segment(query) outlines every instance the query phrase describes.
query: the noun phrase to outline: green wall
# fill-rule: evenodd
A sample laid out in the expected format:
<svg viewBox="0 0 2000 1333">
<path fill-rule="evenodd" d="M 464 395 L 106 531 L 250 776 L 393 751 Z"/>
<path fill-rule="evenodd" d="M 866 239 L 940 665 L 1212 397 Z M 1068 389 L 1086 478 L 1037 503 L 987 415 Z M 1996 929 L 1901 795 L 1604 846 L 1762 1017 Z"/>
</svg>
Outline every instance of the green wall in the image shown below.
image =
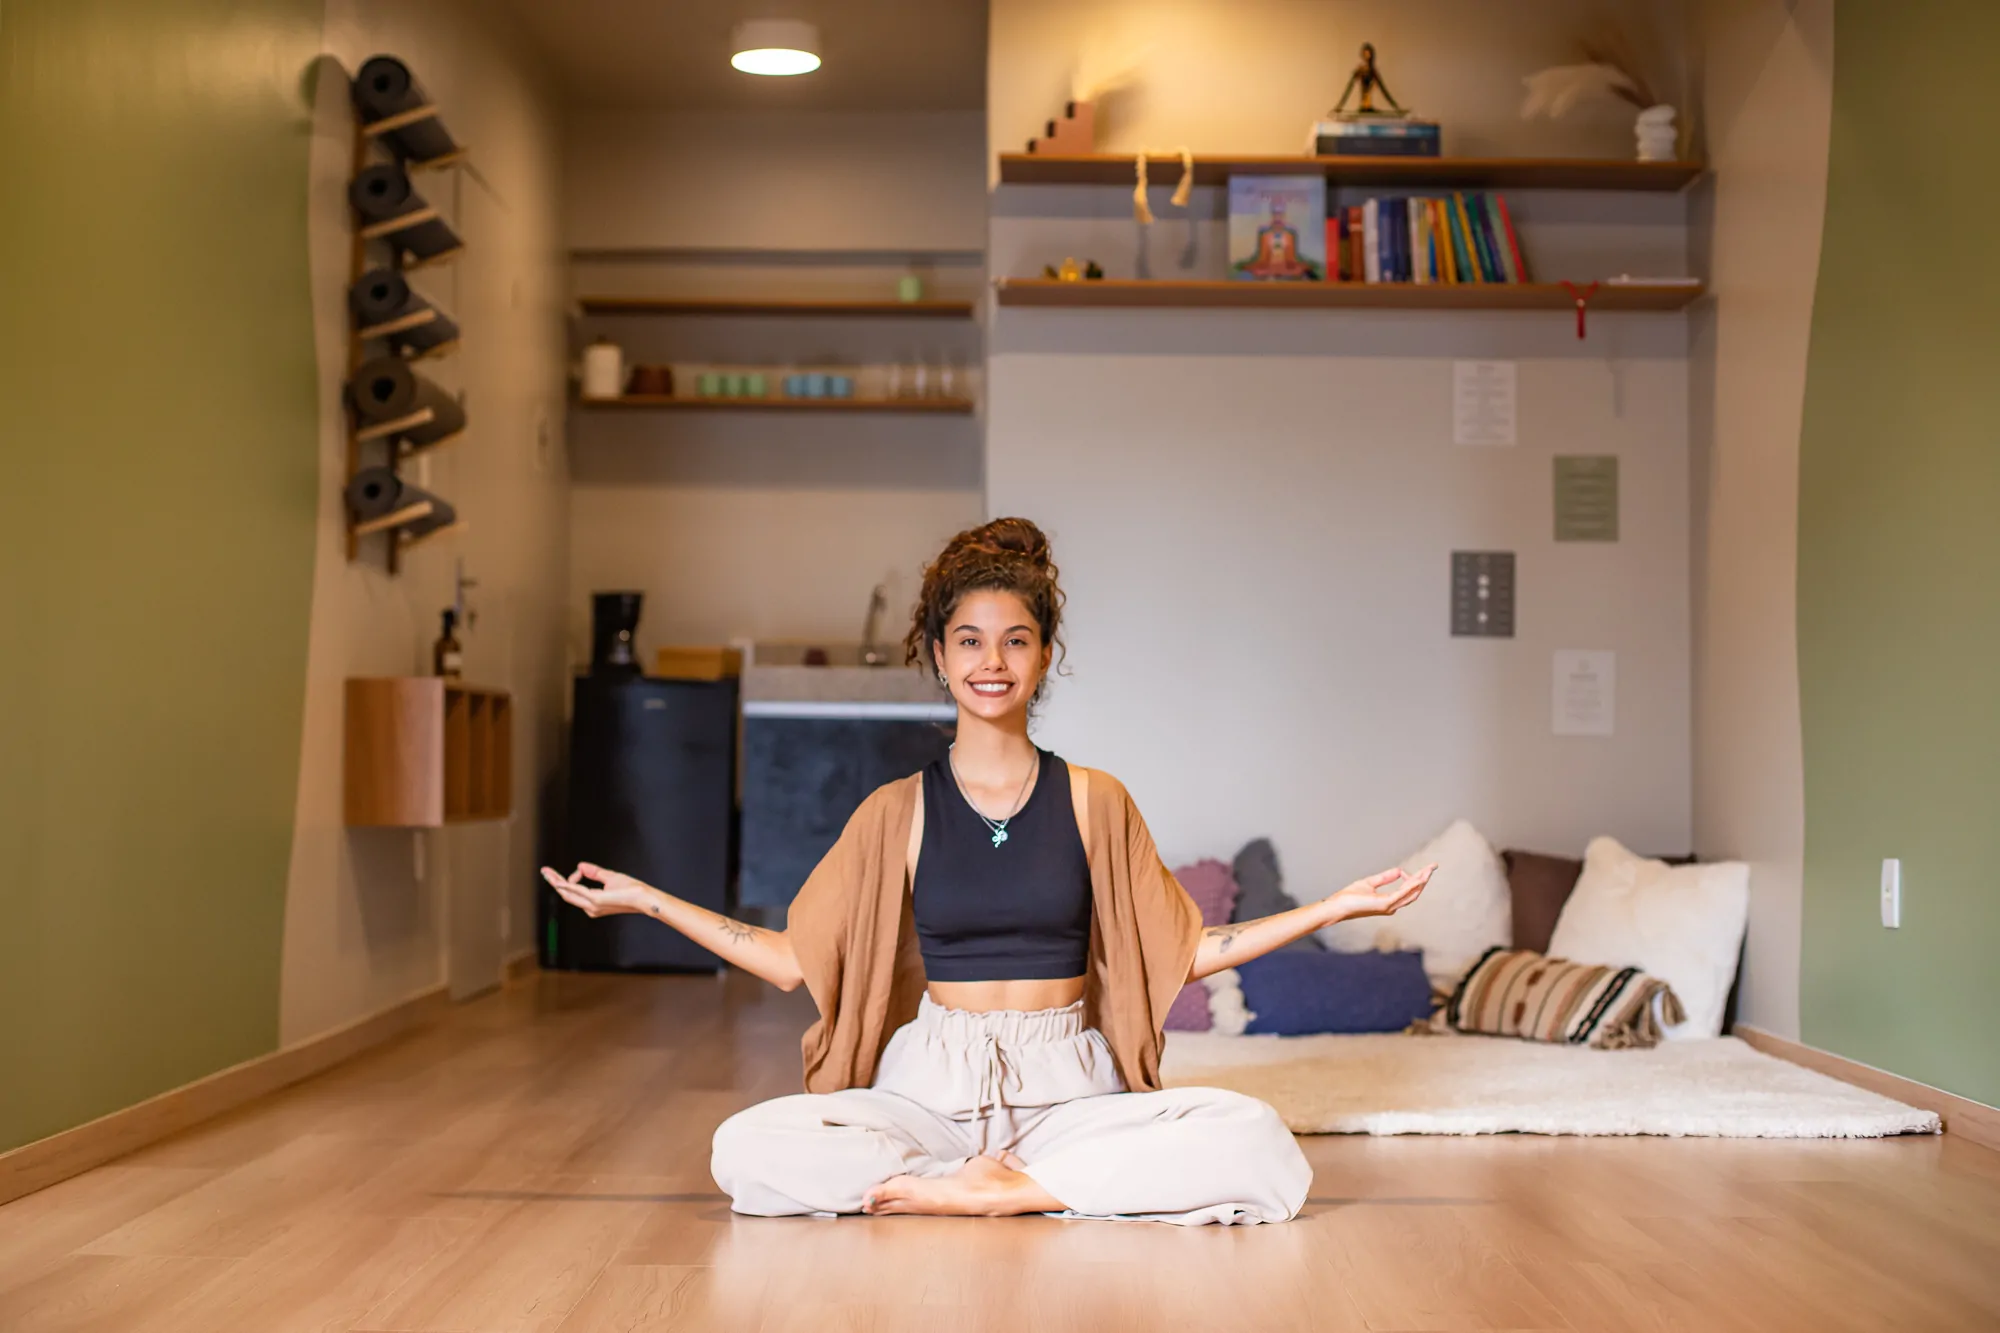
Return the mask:
<svg viewBox="0 0 2000 1333">
<path fill-rule="evenodd" d="M 1801 1037 L 1811 1044 L 1994 1105 L 2000 1099 L 2000 717 L 2000 343 L 1999 174 L 1993 170 L 2000 115 L 1991 95 L 1992 71 L 2000 65 L 2000 6 L 1909 0 L 1839 7 L 1827 210 L 1809 362 L 1800 473 L 1799 638 L 1806 805 Z M 1881 928 L 1877 895 L 1882 858 L 1901 857 L 1905 887 L 1901 929 Z"/>
<path fill-rule="evenodd" d="M 304 78 L 320 44 L 320 0 L 5 0 L 0 5 L 0 560 L 0 911 L 0 1150 L 32 1140 L 275 1048 L 281 932 L 300 742 L 317 489 L 316 390 L 306 246 L 308 119 Z"/>
</svg>

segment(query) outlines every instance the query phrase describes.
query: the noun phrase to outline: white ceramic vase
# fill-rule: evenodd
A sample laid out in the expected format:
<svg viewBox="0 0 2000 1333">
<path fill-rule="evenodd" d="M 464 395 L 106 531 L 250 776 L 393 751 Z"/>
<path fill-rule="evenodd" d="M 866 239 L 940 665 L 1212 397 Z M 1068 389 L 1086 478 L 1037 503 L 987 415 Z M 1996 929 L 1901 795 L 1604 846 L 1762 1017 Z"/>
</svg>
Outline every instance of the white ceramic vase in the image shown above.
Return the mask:
<svg viewBox="0 0 2000 1333">
<path fill-rule="evenodd" d="M 593 341 L 584 351 L 582 362 L 582 396 L 591 399 L 618 398 L 622 392 L 624 380 L 622 348 L 606 339 L 600 338 Z"/>
<path fill-rule="evenodd" d="M 1675 125 L 1675 108 L 1663 104 L 1650 107 L 1638 113 L 1635 125 L 1637 156 L 1639 161 L 1672 161 L 1676 159 L 1678 134 Z"/>
</svg>

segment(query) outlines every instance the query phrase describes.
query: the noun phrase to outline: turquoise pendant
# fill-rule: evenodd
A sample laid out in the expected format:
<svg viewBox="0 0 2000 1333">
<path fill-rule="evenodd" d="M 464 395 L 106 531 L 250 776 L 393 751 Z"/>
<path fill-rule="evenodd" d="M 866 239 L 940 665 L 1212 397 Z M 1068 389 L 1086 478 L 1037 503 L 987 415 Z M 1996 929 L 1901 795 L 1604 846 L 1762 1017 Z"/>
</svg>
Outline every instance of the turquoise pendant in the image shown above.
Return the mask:
<svg viewBox="0 0 2000 1333">
<path fill-rule="evenodd" d="M 996 849 L 1008 839 L 1008 834 L 1005 828 L 998 828 L 993 831 L 992 840 L 993 845 Z"/>
</svg>

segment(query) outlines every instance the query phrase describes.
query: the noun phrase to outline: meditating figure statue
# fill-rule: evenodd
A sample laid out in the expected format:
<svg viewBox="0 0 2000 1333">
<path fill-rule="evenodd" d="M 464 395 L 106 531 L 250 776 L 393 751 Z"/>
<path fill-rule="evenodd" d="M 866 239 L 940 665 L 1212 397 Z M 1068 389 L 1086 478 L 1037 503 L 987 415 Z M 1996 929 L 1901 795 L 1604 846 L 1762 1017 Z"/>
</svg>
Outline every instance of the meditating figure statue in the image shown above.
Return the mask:
<svg viewBox="0 0 2000 1333">
<path fill-rule="evenodd" d="M 1364 42 L 1360 49 L 1361 63 L 1355 67 L 1339 101 L 1331 113 L 1336 116 L 1346 113 L 1349 98 L 1359 91 L 1359 101 L 1354 114 L 1369 115 L 1408 114 L 1396 101 L 1376 69 L 1376 53 L 1372 43 Z M 1373 98 L 1378 88 L 1388 107 L 1387 111 L 1375 107 Z"/>
</svg>

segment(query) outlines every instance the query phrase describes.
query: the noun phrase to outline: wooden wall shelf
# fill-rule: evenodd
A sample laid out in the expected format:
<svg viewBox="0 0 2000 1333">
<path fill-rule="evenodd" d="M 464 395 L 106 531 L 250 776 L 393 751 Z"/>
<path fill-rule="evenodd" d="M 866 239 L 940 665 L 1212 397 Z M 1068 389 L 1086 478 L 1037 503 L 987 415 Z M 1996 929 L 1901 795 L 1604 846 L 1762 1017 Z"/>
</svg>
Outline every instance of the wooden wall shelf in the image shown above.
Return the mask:
<svg viewBox="0 0 2000 1333">
<path fill-rule="evenodd" d="M 434 677 L 350 678 L 346 683 L 345 746 L 345 823 L 351 827 L 441 827 L 445 824 L 505 818 L 512 812 L 512 719 L 510 694 Z"/>
<path fill-rule="evenodd" d="M 1336 184 L 1486 189 L 1555 189 L 1679 191 L 1699 177 L 1704 169 L 1700 163 L 1571 158 L 1456 158 L 1255 155 L 1194 158 L 1196 184 L 1221 185 L 1232 174 L 1317 174 Z M 1009 153 L 999 155 L 1000 182 L 1006 184 L 1133 184 L 1136 154 L 1053 155 Z M 1177 154 L 1148 156 L 1148 183 L 1170 185 L 1180 181 L 1181 164 Z"/>
<path fill-rule="evenodd" d="M 588 315 L 743 315 L 772 316 L 843 316 L 969 319 L 974 315 L 974 304 L 969 301 L 928 300 L 912 302 L 893 300 L 758 300 L 748 299 L 587 296 L 580 298 L 581 310 Z"/>
<path fill-rule="evenodd" d="M 973 400 L 962 398 L 911 398 L 905 399 L 849 398 L 790 398 L 704 397 L 657 395 L 625 395 L 615 399 L 577 398 L 578 406 L 596 409 L 678 409 L 716 411 L 846 412 L 969 414 L 974 410 Z"/>
<path fill-rule="evenodd" d="M 1003 278 L 995 281 L 999 305 L 1074 308 L 1144 308 L 1189 307 L 1273 309 L 1334 309 L 1573 310 L 1574 298 L 1560 284 L 1445 284 L 1134 280 L 1109 279 L 1072 282 L 1044 279 Z M 1684 308 L 1702 294 L 1705 285 L 1697 284 L 1604 284 L 1587 301 L 1589 311 L 1670 311 Z"/>
</svg>

